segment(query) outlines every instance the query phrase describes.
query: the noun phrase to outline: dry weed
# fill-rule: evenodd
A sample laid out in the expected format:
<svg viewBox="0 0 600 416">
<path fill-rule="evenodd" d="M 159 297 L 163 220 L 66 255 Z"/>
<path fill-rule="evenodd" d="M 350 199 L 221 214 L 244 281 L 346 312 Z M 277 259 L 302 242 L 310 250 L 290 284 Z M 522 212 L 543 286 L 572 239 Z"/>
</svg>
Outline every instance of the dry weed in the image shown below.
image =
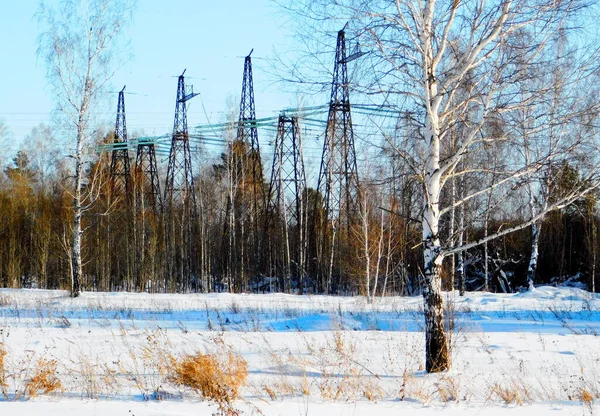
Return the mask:
<svg viewBox="0 0 600 416">
<path fill-rule="evenodd" d="M 513 381 L 507 385 L 503 385 L 496 383 L 491 387 L 490 397 L 495 396 L 499 398 L 506 404 L 514 404 L 521 405 L 527 401 L 531 401 L 532 399 L 531 394 L 526 386 L 521 383 L 517 381 Z"/>
<path fill-rule="evenodd" d="M 380 378 L 364 365 L 356 360 L 358 348 L 356 341 L 346 338 L 343 331 L 335 331 L 332 338 L 317 352 L 318 362 L 314 364 L 320 368 L 321 377 L 318 383 L 319 392 L 324 400 L 357 400 L 363 397 L 373 401 L 385 396 L 379 385 Z"/>
<path fill-rule="evenodd" d="M 581 402 L 583 406 L 587 408 L 590 414 L 594 414 L 593 408 L 595 396 L 587 388 L 583 387 L 581 387 L 578 393 L 578 397 Z"/>
<path fill-rule="evenodd" d="M 73 361 L 74 366 L 70 372 L 75 376 L 75 380 L 79 383 L 81 388 L 87 398 L 94 399 L 98 398 L 101 390 L 102 382 L 99 377 L 96 369 L 97 365 L 91 361 L 90 357 L 87 357 L 82 353 L 77 361 Z"/>
<path fill-rule="evenodd" d="M 276 394 L 272 389 L 265 385 L 264 384 L 263 389 L 269 396 L 272 401 L 276 400 L 277 399 L 277 395 Z"/>
<path fill-rule="evenodd" d="M 62 384 L 56 375 L 57 364 L 56 360 L 47 360 L 42 358 L 38 360 L 33 375 L 27 382 L 24 390 L 27 397 L 34 397 L 40 394 L 47 394 L 62 389 Z"/>
<path fill-rule="evenodd" d="M 154 397 L 159 398 L 163 395 L 162 388 L 162 381 L 168 379 L 171 370 L 170 366 L 174 358 L 169 351 L 172 346 L 166 334 L 160 331 L 155 331 L 147 335 L 147 344 L 141 348 L 141 357 L 143 361 L 144 372 L 153 376 L 147 381 L 148 387 L 152 390 Z"/>
<path fill-rule="evenodd" d="M 589 390 L 584 387 L 581 387 L 578 393 L 578 397 L 581 402 L 589 404 L 589 403 L 593 402 L 594 398 L 594 396 Z"/>
<path fill-rule="evenodd" d="M 7 353 L 4 343 L 0 343 L 0 390 L 2 394 L 5 398 L 8 398 L 8 387 L 5 364 L 5 357 Z"/>
<path fill-rule="evenodd" d="M 369 380 L 364 387 L 364 394 L 363 392 L 364 397 L 370 401 L 376 401 L 384 397 L 384 393 L 382 389 L 380 388 L 378 384 L 374 383 Z"/>
<path fill-rule="evenodd" d="M 167 395 L 163 388 L 164 381 L 169 379 L 172 370 L 171 365 L 174 359 L 169 350 L 172 346 L 165 333 L 161 330 L 145 332 L 147 342 L 143 345 L 138 347 L 128 346 L 128 351 L 129 359 L 119 364 L 119 369 L 120 373 L 126 375 L 127 379 L 133 382 L 138 389 L 145 400 L 155 399 L 160 400 L 164 399 Z"/>
<path fill-rule="evenodd" d="M 303 373 L 301 385 L 302 394 L 307 397 L 311 396 L 310 395 L 310 385 L 307 377 L 306 370 L 304 370 Z"/>
<path fill-rule="evenodd" d="M 339 354 L 344 354 L 346 351 L 346 343 L 341 331 L 335 331 L 333 334 L 334 350 Z"/>
<path fill-rule="evenodd" d="M 460 381 L 455 377 L 445 376 L 440 379 L 438 383 L 434 383 L 441 400 L 445 403 L 452 401 L 459 402 L 460 392 Z"/>
<path fill-rule="evenodd" d="M 413 377 L 412 373 L 405 369 L 403 373 L 402 382 L 402 383 L 399 390 L 399 397 L 401 401 L 403 401 L 407 398 L 408 388 L 410 382 Z"/>
<path fill-rule="evenodd" d="M 203 398 L 215 401 L 221 409 L 231 411 L 231 402 L 238 397 L 240 388 L 245 385 L 248 373 L 247 368 L 247 362 L 240 356 L 228 351 L 223 358 L 213 354 L 205 354 L 199 353 L 184 356 L 180 359 L 173 358 L 171 381 L 176 384 L 189 387 L 202 394 Z"/>
<path fill-rule="evenodd" d="M 305 393 L 308 389 L 308 383 L 306 379 L 306 364 L 302 358 L 294 356 L 288 348 L 275 350 L 271 348 L 265 338 L 265 343 L 268 347 L 263 353 L 267 355 L 267 360 L 273 367 L 278 369 L 274 373 L 275 380 L 272 381 L 270 387 L 276 394 L 280 396 L 297 394 L 300 389 L 305 395 L 311 395 Z M 302 368 L 304 376 L 303 383 L 300 387 L 294 381 L 290 369 L 294 365 Z"/>
</svg>

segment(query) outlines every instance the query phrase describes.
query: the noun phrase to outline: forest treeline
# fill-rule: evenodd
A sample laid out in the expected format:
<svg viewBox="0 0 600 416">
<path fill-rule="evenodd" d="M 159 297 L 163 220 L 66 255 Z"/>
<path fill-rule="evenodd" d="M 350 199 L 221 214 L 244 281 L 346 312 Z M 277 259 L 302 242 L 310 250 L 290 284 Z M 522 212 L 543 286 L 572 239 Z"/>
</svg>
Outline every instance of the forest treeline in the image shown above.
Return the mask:
<svg viewBox="0 0 600 416">
<path fill-rule="evenodd" d="M 392 174 L 389 167 L 398 164 L 393 158 L 381 158 L 371 178 L 362 178 L 359 204 L 350 221 L 341 227 L 332 247 L 330 235 L 332 228 L 322 207 L 321 195 L 311 188 L 306 189 L 301 197 L 304 214 L 302 222 L 269 208 L 273 196 L 264 177 L 259 185 L 263 196 L 254 211 L 247 202 L 254 198 L 248 159 L 232 157 L 232 152 L 246 152 L 231 144 L 218 163 L 202 167 L 195 178 L 196 206 L 191 210 L 180 207 L 142 206 L 143 191 L 127 195 L 115 188 L 110 176 L 110 153 L 102 153 L 89 162 L 85 176 L 85 213 L 83 219 L 83 291 L 204 292 L 208 291 L 360 294 L 372 296 L 418 294 L 422 273 L 421 225 L 418 219 L 422 204 L 419 189 L 422 185 L 416 176 Z M 0 286 L 10 288 L 69 289 L 71 284 L 71 242 L 73 215 L 72 176 L 62 156 L 30 145 L 25 147 L 3 167 L 0 183 Z M 596 199 L 592 193 L 563 208 L 546 215 L 540 227 L 539 252 L 535 283 L 559 283 L 567 280 L 581 282 L 591 289 L 596 263 Z M 532 248 L 532 231 L 528 227 L 444 260 L 442 283 L 445 289 L 462 285 L 471 290 L 512 291 L 525 286 Z M 463 243 L 481 238 L 488 231 L 495 231 L 522 221 L 520 209 L 504 209 L 482 221 L 480 205 L 468 205 L 453 215 L 455 234 L 460 233 Z M 579 178 L 575 169 L 566 164 L 551 171 L 555 179 L 548 198 L 570 188 Z M 133 171 L 131 177 L 134 189 L 143 189 L 142 178 Z M 445 220 L 442 238 L 450 238 L 450 221 Z M 42 129 L 36 133 L 38 140 L 50 131 Z M 332 248 L 336 253 L 334 264 L 329 263 Z M 242 160 L 241 165 L 233 166 L 231 160 Z M 102 141 L 111 141 L 108 134 Z"/>
</svg>

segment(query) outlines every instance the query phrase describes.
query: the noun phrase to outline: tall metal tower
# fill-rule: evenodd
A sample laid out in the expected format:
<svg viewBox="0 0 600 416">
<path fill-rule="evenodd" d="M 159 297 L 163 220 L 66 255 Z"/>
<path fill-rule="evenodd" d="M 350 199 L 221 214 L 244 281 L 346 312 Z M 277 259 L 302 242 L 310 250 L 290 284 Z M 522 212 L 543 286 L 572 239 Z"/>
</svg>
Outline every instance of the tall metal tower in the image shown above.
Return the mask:
<svg viewBox="0 0 600 416">
<path fill-rule="evenodd" d="M 250 178 L 244 180 L 251 180 L 252 196 L 252 212 L 255 213 L 259 210 L 259 204 L 264 202 L 263 176 L 256 119 L 251 56 L 253 50 L 245 57 L 241 99 L 236 139 L 242 145 L 245 150 L 245 155 L 240 155 L 243 159 L 242 165 L 249 165 L 249 172 L 243 172 L 242 175 L 246 175 L 250 174 Z"/>
<path fill-rule="evenodd" d="M 185 84 L 185 69 L 178 79 L 178 85 L 171 148 L 167 173 L 163 207 L 165 226 L 164 236 L 165 240 L 166 256 L 165 286 L 180 292 L 187 292 L 191 290 L 199 291 L 199 283 L 197 274 L 199 262 L 198 247 L 198 221 L 194 183 L 187 120 L 187 102 L 199 94 L 193 92 L 193 87 Z"/>
<path fill-rule="evenodd" d="M 282 278 L 291 278 L 293 274 L 297 278 L 299 290 L 302 290 L 302 282 L 305 272 L 306 250 L 306 217 L 307 213 L 305 197 L 306 191 L 306 182 L 298 117 L 287 117 L 283 114 L 279 116 L 269 191 L 265 231 L 272 235 L 274 230 L 279 235 L 280 260 L 274 272 Z M 287 282 L 283 281 L 280 289 L 287 290 Z M 277 227 L 272 231 L 269 225 Z"/>
<path fill-rule="evenodd" d="M 359 186 L 349 95 L 349 86 L 347 70 L 347 63 L 357 58 L 359 54 L 354 54 L 349 57 L 346 56 L 345 34 L 344 30 L 339 30 L 337 38 L 337 44 L 332 86 L 327 125 L 317 190 L 323 194 L 325 208 L 332 221 L 337 223 L 348 218 L 352 212 L 356 212 L 358 204 L 357 197 Z"/>
<path fill-rule="evenodd" d="M 165 207 L 169 207 L 181 203 L 190 204 L 195 208 L 195 193 L 193 181 L 193 177 L 187 120 L 187 109 L 186 104 L 189 100 L 198 95 L 198 93 L 194 93 L 192 85 L 186 86 L 184 77 L 185 71 L 178 77 L 178 85 L 172 142 L 167 173 L 164 200 Z"/>
<path fill-rule="evenodd" d="M 232 186 L 234 190 L 227 204 L 227 221 L 223 240 L 227 258 L 226 273 L 229 279 L 230 290 L 246 290 L 248 283 L 248 275 L 257 275 L 257 270 L 261 261 L 260 249 L 259 218 L 265 208 L 265 197 L 262 165 L 259 146 L 256 119 L 251 58 L 252 51 L 245 57 L 240 108 L 237 126 L 236 137 L 231 146 L 231 158 Z M 234 274 L 239 278 L 237 282 L 230 280 Z"/>
<path fill-rule="evenodd" d="M 124 97 L 125 85 L 118 95 L 118 104 L 113 148 L 111 156 L 110 175 L 111 185 L 111 189 L 113 197 L 120 196 L 126 199 L 131 198 L 130 169 L 130 164 L 128 150 L 128 146 L 126 122 Z"/>
<path fill-rule="evenodd" d="M 135 211 L 133 227 L 133 234 L 135 251 L 134 256 L 134 267 L 135 287 L 139 290 L 160 290 L 160 285 L 155 284 L 158 275 L 157 270 L 161 266 L 157 266 L 154 255 L 155 249 L 152 245 L 147 243 L 160 234 L 160 215 L 162 208 L 159 178 L 157 168 L 154 138 L 138 138 L 134 181 L 135 189 Z M 147 257 L 154 260 L 150 262 L 146 261 Z"/>
<path fill-rule="evenodd" d="M 324 215 L 328 217 L 330 230 L 328 235 L 321 235 L 320 250 L 322 269 L 321 273 L 326 275 L 327 281 L 322 290 L 331 291 L 333 269 L 339 250 L 335 250 L 340 238 L 338 231 L 349 228 L 358 211 L 358 202 L 359 184 L 349 96 L 349 85 L 347 67 L 347 63 L 363 55 L 358 51 L 347 57 L 346 52 L 345 30 L 343 29 L 338 32 L 332 85 L 327 124 L 320 171 L 317 189 L 323 198 Z"/>
<path fill-rule="evenodd" d="M 136 209 L 144 209 L 149 206 L 156 212 L 160 211 L 162 206 L 159 177 L 158 176 L 154 141 L 150 139 L 139 138 L 137 147 L 136 162 Z"/>
</svg>

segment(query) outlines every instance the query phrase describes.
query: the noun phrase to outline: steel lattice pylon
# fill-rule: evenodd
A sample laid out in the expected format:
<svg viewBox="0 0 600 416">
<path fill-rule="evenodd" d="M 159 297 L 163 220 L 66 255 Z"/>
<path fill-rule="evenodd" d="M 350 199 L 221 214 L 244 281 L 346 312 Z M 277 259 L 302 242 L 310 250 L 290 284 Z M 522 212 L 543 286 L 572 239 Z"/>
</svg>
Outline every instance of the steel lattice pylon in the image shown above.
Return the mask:
<svg viewBox="0 0 600 416">
<path fill-rule="evenodd" d="M 286 216 L 291 221 L 297 224 L 303 215 L 302 196 L 306 188 L 306 181 L 301 146 L 301 139 L 298 118 L 281 115 L 279 118 L 274 153 L 273 167 L 271 177 L 269 195 L 276 197 L 269 200 L 269 212 L 285 210 L 289 212 Z M 286 196 L 291 199 L 291 203 L 286 202 Z"/>
<path fill-rule="evenodd" d="M 190 151 L 189 142 L 189 136 L 187 122 L 187 109 L 186 102 L 199 94 L 193 92 L 192 86 L 186 86 L 184 77 L 185 71 L 178 77 L 178 85 L 172 141 L 167 172 L 164 200 L 165 206 L 170 207 L 178 203 L 190 204 L 194 207 L 196 202 Z"/>
<path fill-rule="evenodd" d="M 265 229 L 267 234 L 271 232 L 269 224 L 279 218 L 282 224 L 275 224 L 277 232 L 281 234 L 282 262 L 280 268 L 274 271 L 280 276 L 291 277 L 294 273 L 298 280 L 299 289 L 302 290 L 302 282 L 305 272 L 306 250 L 306 217 L 307 213 L 305 197 L 306 191 L 306 180 L 302 153 L 301 136 L 297 117 L 279 116 L 270 184 Z M 282 289 L 286 289 L 286 282 L 283 282 Z M 289 233 L 291 227 L 294 233 Z"/>
<path fill-rule="evenodd" d="M 332 86 L 328 117 L 320 171 L 317 190 L 324 196 L 324 207 L 333 222 L 338 224 L 347 220 L 352 213 L 357 211 L 358 203 L 357 199 L 359 186 L 349 95 L 349 86 L 347 70 L 347 63 L 354 58 L 346 56 L 345 33 L 342 29 L 338 34 Z"/>
<path fill-rule="evenodd" d="M 255 102 L 254 95 L 251 57 L 252 51 L 245 57 L 244 66 L 244 71 L 242 85 L 242 91 L 238 124 L 236 139 L 249 144 L 248 153 L 256 153 L 260 162 L 260 153 L 256 123 Z M 259 164 L 258 168 L 263 166 Z"/>
<path fill-rule="evenodd" d="M 191 290 L 199 291 L 199 283 L 197 277 L 199 260 L 198 251 L 198 219 L 187 121 L 187 102 L 198 94 L 193 92 L 193 88 L 185 84 L 184 71 L 178 78 L 178 84 L 172 140 L 167 173 L 163 207 L 165 228 L 164 233 L 166 253 L 166 262 L 165 285 L 179 292 L 187 292 Z"/>
<path fill-rule="evenodd" d="M 157 165 L 155 151 L 155 146 L 153 142 L 145 142 L 139 139 L 137 148 L 136 161 L 136 210 L 143 210 L 147 207 L 151 207 L 154 211 L 159 212 L 162 205 L 161 198 L 160 186 L 157 169 Z"/>
<path fill-rule="evenodd" d="M 238 160 L 234 162 L 238 171 L 238 179 L 242 181 L 249 181 L 251 190 L 251 209 L 253 217 L 256 218 L 261 205 L 264 204 L 263 172 L 258 137 L 258 132 L 256 124 L 256 118 L 251 57 L 252 51 L 245 58 L 240 109 L 236 137 L 237 145 L 245 150 L 245 155 L 238 155 Z M 248 170 L 248 164 L 251 165 Z M 249 173 L 250 177 L 246 177 Z"/>
<path fill-rule="evenodd" d="M 124 97 L 125 85 L 118 95 L 118 104 L 114 138 L 114 146 L 111 155 L 110 175 L 111 183 L 111 194 L 115 197 L 119 196 L 127 199 L 131 197 L 130 166 L 128 147 Z"/>
<path fill-rule="evenodd" d="M 355 218 L 358 211 L 359 193 L 359 184 L 350 105 L 347 63 L 363 55 L 358 52 L 348 57 L 346 53 L 345 31 L 343 29 L 338 32 L 332 85 L 327 124 L 317 189 L 323 198 L 324 215 L 328 219 L 327 224 L 322 224 L 319 253 L 321 268 L 320 274 L 328 279 L 321 289 L 329 292 L 332 288 L 334 265 L 340 252 L 336 247 L 340 240 L 339 230 L 348 230 Z"/>
<path fill-rule="evenodd" d="M 232 289 L 243 290 L 247 289 L 249 275 L 257 276 L 260 262 L 260 256 L 259 219 L 263 212 L 265 204 L 265 197 L 262 166 L 256 121 L 251 55 L 252 51 L 245 58 L 239 116 L 237 124 L 236 136 L 230 148 L 231 153 L 230 168 L 232 173 L 231 184 L 233 191 L 227 202 L 227 212 L 223 244 L 226 251 L 226 273 L 229 279 L 234 272 L 240 274 L 240 286 Z"/>
</svg>

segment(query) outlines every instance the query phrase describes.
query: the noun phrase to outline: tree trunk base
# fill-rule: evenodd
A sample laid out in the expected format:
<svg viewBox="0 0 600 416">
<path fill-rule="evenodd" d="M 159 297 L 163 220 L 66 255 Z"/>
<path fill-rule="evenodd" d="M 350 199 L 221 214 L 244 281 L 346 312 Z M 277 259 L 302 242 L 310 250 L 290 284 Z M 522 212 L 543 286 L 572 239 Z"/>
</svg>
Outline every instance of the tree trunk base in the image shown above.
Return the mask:
<svg viewBox="0 0 600 416">
<path fill-rule="evenodd" d="M 447 371 L 450 367 L 450 359 L 447 339 L 444 326 L 443 313 L 443 300 L 440 293 L 431 290 L 425 296 L 426 343 L 426 373 L 433 373 Z"/>
</svg>

